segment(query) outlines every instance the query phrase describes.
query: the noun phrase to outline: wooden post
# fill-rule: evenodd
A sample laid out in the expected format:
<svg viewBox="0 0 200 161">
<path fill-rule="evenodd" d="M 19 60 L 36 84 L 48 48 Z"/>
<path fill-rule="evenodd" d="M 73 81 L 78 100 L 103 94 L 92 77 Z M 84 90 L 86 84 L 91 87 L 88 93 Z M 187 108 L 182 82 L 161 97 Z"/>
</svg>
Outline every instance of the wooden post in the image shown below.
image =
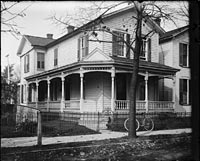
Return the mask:
<svg viewBox="0 0 200 161">
<path fill-rule="evenodd" d="M 47 110 L 49 113 L 50 106 L 49 102 L 50 104 L 50 80 L 47 80 L 48 89 L 47 90 Z"/>
<path fill-rule="evenodd" d="M 111 111 L 113 111 L 115 110 L 114 107 L 115 109 L 114 104 L 114 100 L 115 102 L 114 97 L 114 86 L 115 72 L 114 67 L 112 68 L 111 77 Z"/>
<path fill-rule="evenodd" d="M 64 106 L 64 98 L 65 100 L 64 95 L 64 87 L 65 89 L 64 84 L 65 78 L 63 77 L 61 77 L 62 86 L 62 90 L 61 94 L 62 92 L 61 101 L 61 112 L 63 112 Z"/>
<path fill-rule="evenodd" d="M 173 109 L 175 109 L 175 102 L 176 104 L 175 100 L 175 97 L 176 93 L 175 95 L 176 91 L 176 78 L 175 74 L 172 78 L 173 82 L 173 95 L 172 99 L 173 105 Z"/>
<path fill-rule="evenodd" d="M 42 121 L 41 117 L 41 113 L 39 110 L 37 113 L 38 117 L 38 121 L 37 119 L 38 123 L 37 132 L 37 145 L 40 146 L 42 145 L 42 122 L 40 121 Z"/>
<path fill-rule="evenodd" d="M 84 110 L 83 109 L 83 79 L 84 75 L 81 71 L 80 76 L 80 111 Z"/>
<path fill-rule="evenodd" d="M 145 107 L 146 113 L 147 113 L 149 109 L 148 108 L 148 72 L 146 72 L 145 79 L 145 100 L 146 104 L 145 102 Z"/>
<path fill-rule="evenodd" d="M 38 89 L 39 85 L 38 81 L 36 81 L 36 107 L 38 110 Z"/>
</svg>

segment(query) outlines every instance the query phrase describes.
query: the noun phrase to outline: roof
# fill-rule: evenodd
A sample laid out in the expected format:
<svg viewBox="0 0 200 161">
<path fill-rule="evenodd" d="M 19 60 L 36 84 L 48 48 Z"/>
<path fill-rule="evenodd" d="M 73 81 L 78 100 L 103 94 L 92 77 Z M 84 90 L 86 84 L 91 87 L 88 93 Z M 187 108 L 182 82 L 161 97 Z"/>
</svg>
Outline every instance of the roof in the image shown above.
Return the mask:
<svg viewBox="0 0 200 161">
<path fill-rule="evenodd" d="M 140 60 L 139 64 L 139 68 L 142 69 L 150 71 L 153 71 L 157 73 L 164 72 L 166 73 L 160 73 L 163 74 L 170 73 L 174 73 L 180 70 L 163 64 L 152 62 L 141 60 Z M 125 64 L 129 66 L 132 66 L 133 64 L 133 59 L 122 58 L 122 57 L 111 56 L 111 57 L 114 61 L 116 63 L 120 63 Z"/>
<path fill-rule="evenodd" d="M 50 75 L 56 73 L 60 73 L 64 71 L 64 72 L 68 70 L 75 69 L 75 68 L 80 69 L 81 66 L 92 66 L 97 65 L 101 66 L 108 65 L 113 65 L 117 67 L 126 67 L 127 70 L 132 70 L 133 63 L 133 59 L 121 58 L 123 57 L 109 56 L 113 59 L 112 60 L 106 61 L 97 61 L 91 62 L 83 61 L 77 62 L 63 66 L 50 70 L 46 71 L 33 75 L 26 77 L 27 80 L 39 78 Z M 157 63 L 144 61 L 141 60 L 139 64 L 139 70 L 142 71 L 147 71 L 161 75 L 167 75 L 167 74 L 171 75 L 176 73 L 176 72 L 180 70 L 172 67 Z"/>
<path fill-rule="evenodd" d="M 164 42 L 170 40 L 174 37 L 188 30 L 189 28 L 188 24 L 187 26 L 183 26 L 183 27 L 172 30 L 167 32 L 160 37 L 160 42 Z"/>
<path fill-rule="evenodd" d="M 48 44 L 47 43 L 47 48 L 55 45 L 79 33 L 83 31 L 85 28 L 93 25 L 97 23 L 95 22 L 102 22 L 102 20 L 100 16 L 95 19 L 87 23 L 71 32 L 63 36 Z M 104 15 L 101 17 L 104 19 L 106 19 L 114 15 L 116 15 L 120 13 L 121 15 L 121 13 L 129 11 L 134 8 L 133 6 L 129 6 L 112 12 Z M 165 30 L 150 18 L 147 19 L 147 20 L 151 25 L 155 27 L 156 31 L 163 34 L 165 33 Z"/>
<path fill-rule="evenodd" d="M 24 35 L 31 44 L 33 46 L 39 46 L 44 47 L 48 44 L 54 41 L 54 39 L 41 37 L 36 36 Z"/>
</svg>

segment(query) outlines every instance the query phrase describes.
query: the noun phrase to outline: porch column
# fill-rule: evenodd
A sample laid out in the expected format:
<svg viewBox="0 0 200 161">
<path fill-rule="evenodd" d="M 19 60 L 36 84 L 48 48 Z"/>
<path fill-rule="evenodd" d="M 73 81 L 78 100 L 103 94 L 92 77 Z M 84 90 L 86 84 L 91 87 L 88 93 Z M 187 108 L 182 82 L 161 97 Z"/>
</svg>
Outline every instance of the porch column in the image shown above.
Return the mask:
<svg viewBox="0 0 200 161">
<path fill-rule="evenodd" d="M 144 78 L 145 80 L 145 107 L 146 113 L 147 113 L 149 109 L 148 108 L 148 72 L 146 72 L 146 74 Z"/>
<path fill-rule="evenodd" d="M 26 90 L 27 90 L 26 95 L 26 102 L 28 106 L 29 98 L 29 84 L 27 82 L 26 87 L 27 87 Z"/>
<path fill-rule="evenodd" d="M 65 104 L 64 99 L 65 101 L 64 96 L 64 84 L 65 78 L 63 77 L 65 76 L 61 77 L 62 85 L 62 89 L 61 102 L 61 112 L 63 112 L 64 106 Z"/>
<path fill-rule="evenodd" d="M 83 107 L 83 81 L 84 73 L 81 72 L 80 75 L 80 111 L 82 111 Z"/>
<path fill-rule="evenodd" d="M 173 92 L 172 99 L 173 105 L 173 109 L 175 109 L 175 97 L 176 93 L 175 95 L 176 91 L 176 77 L 174 75 L 172 79 L 173 81 Z"/>
<path fill-rule="evenodd" d="M 115 110 L 114 101 L 115 101 L 114 98 L 114 84 L 115 76 L 115 72 L 114 68 L 112 68 L 111 77 L 111 111 L 114 111 Z"/>
<path fill-rule="evenodd" d="M 22 102 L 22 85 L 20 83 L 20 103 L 19 104 L 23 103 Z"/>
<path fill-rule="evenodd" d="M 40 83 L 36 82 L 36 101 L 35 99 L 36 103 L 36 107 L 38 110 L 38 90 L 39 84 Z"/>
<path fill-rule="evenodd" d="M 50 80 L 48 78 L 47 83 L 47 87 L 48 85 L 47 90 L 47 110 L 49 113 L 50 105 Z"/>
</svg>

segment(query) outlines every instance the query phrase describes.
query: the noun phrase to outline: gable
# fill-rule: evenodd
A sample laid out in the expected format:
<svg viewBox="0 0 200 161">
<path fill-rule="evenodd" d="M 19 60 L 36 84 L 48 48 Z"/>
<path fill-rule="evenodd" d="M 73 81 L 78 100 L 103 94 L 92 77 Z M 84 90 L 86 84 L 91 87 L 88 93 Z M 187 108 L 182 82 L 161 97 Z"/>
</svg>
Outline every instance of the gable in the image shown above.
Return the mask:
<svg viewBox="0 0 200 161">
<path fill-rule="evenodd" d="M 24 54 L 32 49 L 32 47 L 29 41 L 23 36 L 22 40 L 21 40 L 17 53 L 18 57 L 19 56 L 22 54 Z"/>
<path fill-rule="evenodd" d="M 111 60 L 111 58 L 105 54 L 104 55 L 103 51 L 98 48 L 95 48 L 88 56 L 83 59 L 83 61 L 106 61 Z"/>
</svg>

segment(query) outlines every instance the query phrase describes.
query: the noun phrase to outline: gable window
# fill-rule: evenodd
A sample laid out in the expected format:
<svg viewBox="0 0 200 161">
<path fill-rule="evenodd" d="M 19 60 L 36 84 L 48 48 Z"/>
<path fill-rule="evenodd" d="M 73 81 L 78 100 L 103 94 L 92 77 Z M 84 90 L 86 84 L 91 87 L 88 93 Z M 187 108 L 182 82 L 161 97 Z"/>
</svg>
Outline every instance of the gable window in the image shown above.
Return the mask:
<svg viewBox="0 0 200 161">
<path fill-rule="evenodd" d="M 143 38 L 142 41 L 142 50 L 140 54 L 140 59 L 146 60 L 147 61 L 151 61 L 151 39 L 149 38 Z"/>
<path fill-rule="evenodd" d="M 112 49 L 113 55 L 123 57 L 130 57 L 130 49 L 123 41 L 123 40 L 127 42 L 128 43 L 130 43 L 130 34 L 128 34 L 124 32 L 117 31 L 113 31 L 112 40 L 113 44 Z"/>
<path fill-rule="evenodd" d="M 38 52 L 37 55 L 37 69 L 42 70 L 44 69 L 44 53 Z"/>
<path fill-rule="evenodd" d="M 179 101 L 181 102 L 178 102 L 182 105 L 188 105 L 190 103 L 189 100 L 190 102 L 189 97 L 189 80 L 187 79 L 180 79 L 179 90 L 180 94 L 179 92 L 180 97 Z"/>
<path fill-rule="evenodd" d="M 58 48 L 54 49 L 54 66 L 57 66 L 58 64 Z"/>
<path fill-rule="evenodd" d="M 179 43 L 179 62 L 180 66 L 184 67 L 188 67 L 189 66 L 188 61 L 188 45 L 183 43 Z"/>
<path fill-rule="evenodd" d="M 25 55 L 24 58 L 24 73 L 30 72 L 29 71 L 29 64 L 30 66 L 29 59 L 29 55 Z"/>
<path fill-rule="evenodd" d="M 89 45 L 88 41 L 89 39 L 88 35 L 85 35 L 83 36 L 78 39 L 78 60 L 79 60 L 87 56 L 88 54 L 88 49 Z"/>
</svg>

